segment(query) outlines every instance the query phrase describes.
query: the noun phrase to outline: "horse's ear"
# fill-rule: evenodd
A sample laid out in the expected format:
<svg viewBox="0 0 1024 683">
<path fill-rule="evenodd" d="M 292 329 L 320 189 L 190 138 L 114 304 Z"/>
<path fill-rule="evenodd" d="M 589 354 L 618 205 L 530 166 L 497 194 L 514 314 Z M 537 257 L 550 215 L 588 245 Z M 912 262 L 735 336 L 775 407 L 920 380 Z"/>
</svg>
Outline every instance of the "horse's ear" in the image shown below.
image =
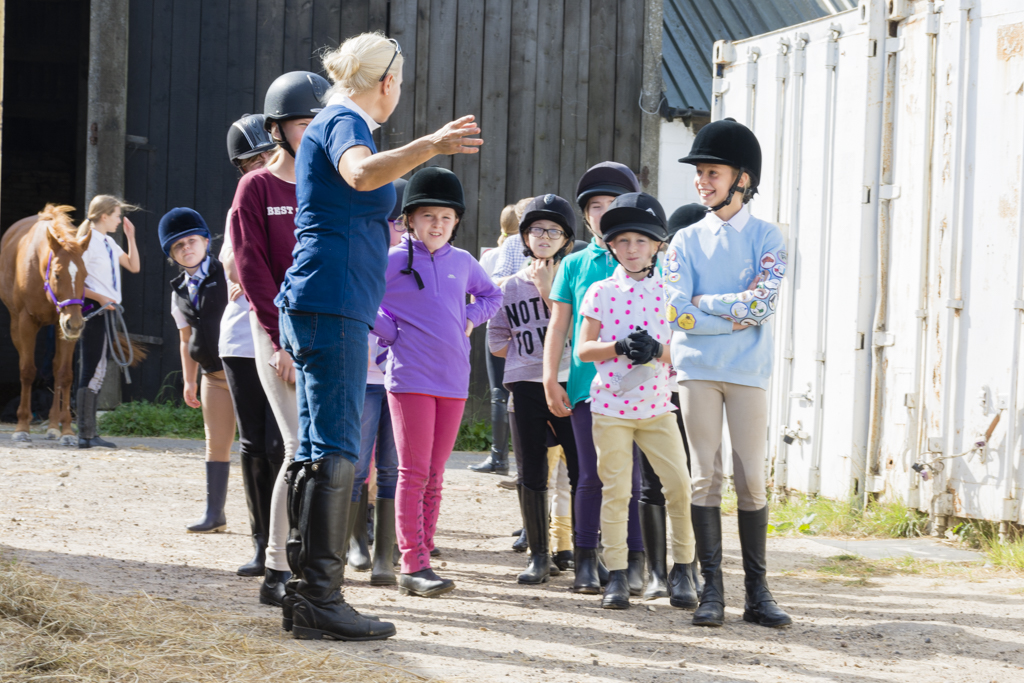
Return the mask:
<svg viewBox="0 0 1024 683">
<path fill-rule="evenodd" d="M 89 230 L 85 237 L 78 240 L 78 244 L 79 244 L 83 253 L 87 250 L 93 235 L 93 231 Z"/>
<path fill-rule="evenodd" d="M 52 223 L 51 225 L 47 226 L 47 236 L 50 248 L 55 253 L 66 248 L 66 245 L 62 238 L 54 231 Z"/>
</svg>

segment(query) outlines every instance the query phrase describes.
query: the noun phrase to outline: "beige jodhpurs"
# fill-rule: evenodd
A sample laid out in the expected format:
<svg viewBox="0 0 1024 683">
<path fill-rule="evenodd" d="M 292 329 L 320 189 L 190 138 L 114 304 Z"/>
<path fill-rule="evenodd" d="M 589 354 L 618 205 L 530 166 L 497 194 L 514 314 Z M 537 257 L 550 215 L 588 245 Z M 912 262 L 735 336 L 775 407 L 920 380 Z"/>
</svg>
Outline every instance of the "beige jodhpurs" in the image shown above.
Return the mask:
<svg viewBox="0 0 1024 683">
<path fill-rule="evenodd" d="M 766 391 L 756 387 L 716 381 L 687 380 L 680 383 L 680 404 L 690 449 L 693 488 L 692 501 L 694 505 L 705 507 L 720 507 L 722 498 L 723 466 L 722 454 L 723 404 L 727 418 L 732 449 L 733 472 L 739 510 L 758 511 L 766 505 L 764 460 L 767 438 L 767 404 Z"/>
<path fill-rule="evenodd" d="M 206 460 L 212 462 L 229 462 L 230 452 L 235 436 L 236 422 L 233 404 L 227 384 L 224 370 L 211 373 L 203 373 L 201 379 L 201 408 L 203 415 L 206 440 Z"/>
</svg>

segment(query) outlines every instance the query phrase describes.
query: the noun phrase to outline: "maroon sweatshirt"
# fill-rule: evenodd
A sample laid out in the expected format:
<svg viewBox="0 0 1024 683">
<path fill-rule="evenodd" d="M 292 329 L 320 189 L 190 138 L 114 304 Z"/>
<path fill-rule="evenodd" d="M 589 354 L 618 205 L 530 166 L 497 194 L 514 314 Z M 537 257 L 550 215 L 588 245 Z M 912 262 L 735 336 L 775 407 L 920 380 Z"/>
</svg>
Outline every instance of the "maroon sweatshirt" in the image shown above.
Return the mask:
<svg viewBox="0 0 1024 683">
<path fill-rule="evenodd" d="M 243 290 L 257 316 L 258 321 L 269 335 L 275 350 L 280 350 L 278 316 L 278 310 L 274 303 L 287 270 L 292 264 L 292 251 L 296 243 L 294 218 L 297 204 L 294 184 L 279 179 L 265 168 L 244 175 L 237 186 L 229 219 L 230 231 L 236 265 Z"/>
</svg>

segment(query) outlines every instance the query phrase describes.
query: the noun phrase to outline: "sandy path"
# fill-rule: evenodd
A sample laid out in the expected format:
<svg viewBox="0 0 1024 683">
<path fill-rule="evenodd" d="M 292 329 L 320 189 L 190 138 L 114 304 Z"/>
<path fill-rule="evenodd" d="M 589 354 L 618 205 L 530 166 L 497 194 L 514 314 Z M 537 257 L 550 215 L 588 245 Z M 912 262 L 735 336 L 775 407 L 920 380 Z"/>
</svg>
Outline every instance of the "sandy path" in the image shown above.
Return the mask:
<svg viewBox="0 0 1024 683">
<path fill-rule="evenodd" d="M 367 574 L 348 572 L 346 594 L 354 606 L 396 623 L 399 635 L 385 642 L 353 644 L 315 643 L 309 646 L 341 648 L 431 677 L 454 681 L 813 681 L 1014 682 L 1024 680 L 1024 577 L 982 569 L 885 576 L 861 584 L 822 581 L 813 569 L 838 552 L 807 539 L 781 538 L 768 541 L 774 594 L 795 618 L 795 626 L 777 632 L 741 622 L 742 580 L 734 518 L 727 518 L 726 560 L 727 626 L 717 630 L 691 627 L 688 612 L 672 609 L 665 600 L 641 603 L 624 612 L 600 610 L 598 597 L 571 594 L 571 572 L 538 589 L 516 585 L 515 576 L 525 565 L 524 556 L 511 552 L 509 532 L 519 525 L 514 493 L 496 487 L 496 478 L 464 470 L 477 454 L 454 454 L 446 476 L 446 495 L 438 530 L 438 573 L 457 580 L 456 592 L 433 601 L 399 596 L 396 589 L 369 588 Z M 240 472 L 233 466 L 228 505 L 229 534 L 185 535 L 183 526 L 201 513 L 204 485 L 200 443 L 186 441 L 120 438 L 120 451 L 58 450 L 42 440 L 18 448 L 3 433 L 0 442 L 0 549 L 50 574 L 86 582 L 101 592 L 128 593 L 139 591 L 216 610 L 266 617 L 266 637 L 281 638 L 276 611 L 256 604 L 257 579 L 238 578 L 233 570 L 250 556 Z"/>
</svg>

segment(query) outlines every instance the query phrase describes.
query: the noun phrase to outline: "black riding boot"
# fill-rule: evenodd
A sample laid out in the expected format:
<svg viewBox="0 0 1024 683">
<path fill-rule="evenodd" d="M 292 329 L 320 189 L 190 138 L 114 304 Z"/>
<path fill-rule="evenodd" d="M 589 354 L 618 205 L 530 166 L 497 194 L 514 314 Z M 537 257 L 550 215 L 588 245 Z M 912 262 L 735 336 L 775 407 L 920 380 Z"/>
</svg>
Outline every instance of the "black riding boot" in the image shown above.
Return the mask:
<svg viewBox="0 0 1024 683">
<path fill-rule="evenodd" d="M 260 587 L 259 598 L 261 604 L 282 607 L 286 593 L 286 582 L 290 579 L 291 575 L 288 571 L 280 571 L 266 568 L 264 575 L 264 580 Z"/>
<path fill-rule="evenodd" d="M 269 536 L 272 494 L 280 463 L 274 463 L 269 457 L 254 457 L 243 453 L 240 460 L 243 481 L 255 554 L 251 560 L 237 569 L 236 573 L 241 576 L 262 576 L 265 571 L 265 557 Z"/>
<path fill-rule="evenodd" d="M 491 409 L 492 438 L 493 444 L 487 458 L 479 464 L 468 466 L 468 469 L 476 472 L 496 474 L 504 476 L 508 474 L 509 434 L 509 422 L 507 410 L 507 402 L 502 391 L 492 388 Z"/>
<path fill-rule="evenodd" d="M 635 596 L 639 596 L 643 591 L 644 583 L 645 553 L 642 551 L 628 551 L 628 557 L 627 580 L 629 587 L 630 595 Z"/>
<path fill-rule="evenodd" d="M 230 462 L 217 462 L 207 461 L 205 465 L 206 469 L 207 507 L 203 517 L 189 525 L 187 529 L 187 533 L 212 533 L 226 530 L 226 520 L 224 510 L 226 499 L 230 466 Z"/>
<path fill-rule="evenodd" d="M 83 449 L 93 447 L 116 448 L 115 444 L 98 437 L 96 412 L 98 396 L 87 387 L 77 389 L 76 406 L 78 430 L 78 447 Z"/>
<path fill-rule="evenodd" d="M 598 552 L 596 548 L 588 548 L 574 547 L 574 554 L 575 576 L 572 591 L 576 593 L 587 594 L 600 594 L 601 586 L 598 574 Z"/>
<path fill-rule="evenodd" d="M 724 622 L 724 588 L 721 568 L 722 554 L 721 511 L 719 507 L 706 507 L 691 505 L 691 515 L 696 541 L 696 550 L 704 579 L 704 585 L 692 623 L 701 626 L 722 626 Z"/>
<path fill-rule="evenodd" d="M 627 570 L 611 570 L 609 573 L 609 581 L 604 593 L 602 601 L 602 607 L 606 609 L 629 609 L 629 603 L 630 589 L 628 583 Z"/>
<path fill-rule="evenodd" d="M 767 505 L 759 510 L 751 512 L 742 510 L 738 511 L 738 525 L 745 578 L 745 604 L 743 617 L 745 621 L 768 627 L 778 627 L 790 625 L 792 620 L 777 604 L 768 588 L 766 577 L 766 537 L 769 512 Z"/>
<path fill-rule="evenodd" d="M 641 501 L 639 505 L 641 524 L 642 537 L 648 564 L 648 578 L 647 587 L 643 594 L 644 599 L 664 598 L 669 596 L 667 583 L 666 536 L 666 506 L 645 503 Z"/>
<path fill-rule="evenodd" d="M 372 563 L 369 553 L 367 526 L 368 487 L 365 483 L 361 488 L 359 501 L 351 504 L 349 516 L 348 541 L 347 546 L 347 558 L 348 564 L 353 570 L 362 572 L 370 570 Z"/>
<path fill-rule="evenodd" d="M 677 608 L 688 609 L 695 609 L 698 605 L 698 594 L 693 581 L 693 576 L 691 572 L 691 564 L 674 563 L 668 578 L 670 605 Z"/>
<path fill-rule="evenodd" d="M 528 539 L 530 554 L 530 560 L 527 569 L 518 576 L 518 584 L 539 584 L 547 582 L 550 574 L 549 527 L 547 491 L 534 491 L 524 485 L 520 487 L 522 512 L 525 522 L 525 528 Z"/>
<path fill-rule="evenodd" d="M 345 564 L 343 556 L 355 469 L 353 463 L 338 454 L 324 457 L 308 466 L 310 479 L 303 488 L 298 527 L 301 544 L 299 556 L 300 574 L 292 601 L 293 635 L 299 639 L 320 639 L 325 637 L 337 640 L 358 641 L 383 639 L 395 635 L 394 624 L 372 620 L 360 614 L 345 601 L 341 589 Z"/>
<path fill-rule="evenodd" d="M 395 499 L 387 499 L 377 498 L 375 508 L 374 534 L 375 542 L 373 546 L 372 568 L 370 584 L 376 586 L 397 585 L 397 579 L 393 564 L 393 551 L 396 540 L 395 515 Z"/>
<path fill-rule="evenodd" d="M 525 516 L 523 519 L 523 526 L 520 531 L 516 540 L 512 545 L 512 549 L 517 552 L 526 552 L 529 546 L 526 528 Z M 523 484 L 517 484 L 516 486 L 519 503 L 519 508 L 522 518 L 523 502 Z"/>
</svg>

